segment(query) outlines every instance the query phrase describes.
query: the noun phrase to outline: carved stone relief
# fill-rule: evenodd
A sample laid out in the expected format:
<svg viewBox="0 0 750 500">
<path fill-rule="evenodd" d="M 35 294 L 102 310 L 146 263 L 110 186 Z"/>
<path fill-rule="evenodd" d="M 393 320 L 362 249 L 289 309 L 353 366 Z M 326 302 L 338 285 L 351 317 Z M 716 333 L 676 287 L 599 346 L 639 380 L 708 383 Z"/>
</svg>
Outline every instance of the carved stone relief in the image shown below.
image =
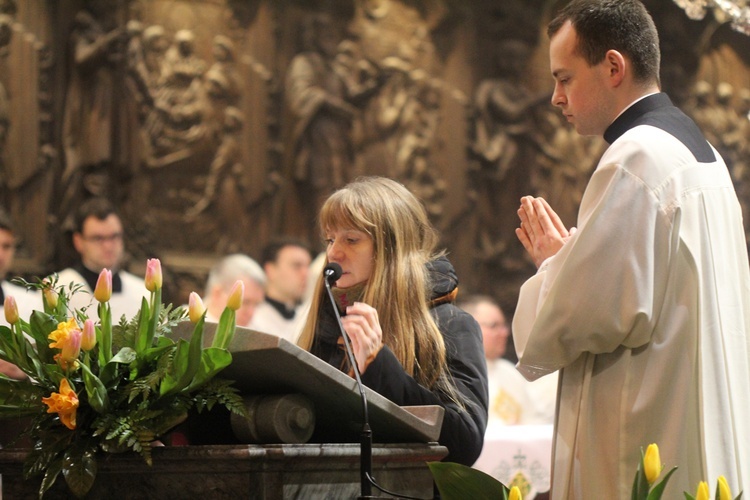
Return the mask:
<svg viewBox="0 0 750 500">
<path fill-rule="evenodd" d="M 359 175 L 386 175 L 402 181 L 424 201 L 457 268 L 465 290 L 495 294 L 510 311 L 520 282 L 534 270 L 514 236 L 518 198 L 527 193 L 546 197 L 568 225 L 574 225 L 581 194 L 604 146 L 602 140 L 580 138 L 549 103 L 550 82 L 544 26 L 563 0 L 478 0 L 468 3 L 455 0 L 131 0 L 116 2 L 104 0 L 0 0 L 0 197 L 23 222 L 29 267 L 57 269 L 64 264 L 59 251 L 66 220 L 85 197 L 105 193 L 122 209 L 133 264 L 148 256 L 160 256 L 178 281 L 177 302 L 185 300 L 187 290 L 199 287 L 214 256 L 239 250 L 257 258 L 264 243 L 276 233 L 290 233 L 320 245 L 315 219 L 320 203 L 331 191 Z M 719 24 L 690 22 L 671 2 L 648 0 L 662 38 L 662 79 L 665 90 L 694 116 L 726 158 L 744 206 L 750 206 L 748 163 L 750 92 L 750 38 L 732 36 Z"/>
<path fill-rule="evenodd" d="M 2 0 L 0 4 L 0 200 L 12 215 L 19 229 L 21 244 L 16 259 L 23 269 L 39 270 L 51 256 L 53 250 L 48 231 L 48 209 L 52 195 L 51 184 L 57 161 L 51 130 L 53 98 L 51 76 L 53 60 L 48 44 L 50 33 L 49 26 L 45 19 L 35 16 L 43 2 L 33 1 L 18 3 L 12 0 Z"/>
</svg>

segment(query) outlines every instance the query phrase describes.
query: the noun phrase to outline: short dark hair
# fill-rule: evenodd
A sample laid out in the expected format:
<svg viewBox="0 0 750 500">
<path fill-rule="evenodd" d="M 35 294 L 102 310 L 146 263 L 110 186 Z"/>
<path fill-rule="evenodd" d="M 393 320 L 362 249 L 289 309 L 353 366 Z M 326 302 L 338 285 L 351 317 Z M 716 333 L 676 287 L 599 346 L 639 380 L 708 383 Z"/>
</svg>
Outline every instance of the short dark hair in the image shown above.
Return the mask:
<svg viewBox="0 0 750 500">
<path fill-rule="evenodd" d="M 91 198 L 80 205 L 76 212 L 74 222 L 74 231 L 78 233 L 82 233 L 85 220 L 89 217 L 92 216 L 99 220 L 104 220 L 112 214 L 119 216 L 119 215 L 113 205 L 107 199 L 98 197 L 96 198 Z"/>
<path fill-rule="evenodd" d="M 548 35 L 551 39 L 569 20 L 577 35 L 578 45 L 577 51 L 592 67 L 603 60 L 608 50 L 616 50 L 629 58 L 633 65 L 634 77 L 635 81 L 642 83 L 660 82 L 659 72 L 660 62 L 659 40 L 654 21 L 641 1 L 637 0 L 573 0 L 561 10 L 548 26 Z"/>
<path fill-rule="evenodd" d="M 15 233 L 15 228 L 12 219 L 6 210 L 2 207 L 0 207 L 0 229 L 5 230 L 11 233 Z"/>
<path fill-rule="evenodd" d="M 263 248 L 261 256 L 261 265 L 264 266 L 268 263 L 275 262 L 277 261 L 280 251 L 284 248 L 289 246 L 302 248 L 307 251 L 312 258 L 312 252 L 310 247 L 307 243 L 300 239 L 288 236 L 282 236 L 280 237 L 272 238 Z"/>
</svg>

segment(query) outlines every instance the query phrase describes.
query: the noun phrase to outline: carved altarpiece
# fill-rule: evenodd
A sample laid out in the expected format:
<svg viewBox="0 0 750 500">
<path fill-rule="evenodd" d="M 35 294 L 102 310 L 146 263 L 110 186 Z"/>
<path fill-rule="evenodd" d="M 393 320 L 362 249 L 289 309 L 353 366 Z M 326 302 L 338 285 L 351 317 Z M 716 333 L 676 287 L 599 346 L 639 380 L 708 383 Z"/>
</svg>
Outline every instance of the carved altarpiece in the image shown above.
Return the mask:
<svg viewBox="0 0 750 500">
<path fill-rule="evenodd" d="M 67 263 L 70 214 L 84 198 L 98 193 L 110 197 L 123 212 L 131 268 L 138 273 L 145 257 L 160 256 L 168 273 L 170 301 L 184 302 L 190 289 L 201 290 L 207 268 L 219 255 L 240 250 L 256 258 L 270 236 L 284 232 L 304 237 L 321 250 L 314 219 L 320 203 L 330 191 L 361 174 L 387 175 L 403 182 L 424 201 L 462 280 L 462 290 L 493 294 L 511 311 L 519 285 L 534 270 L 513 233 L 519 197 L 527 193 L 546 196 L 568 225 L 574 225 L 579 199 L 604 145 L 600 139 L 579 138 L 549 103 L 550 82 L 545 25 L 563 1 L 353 0 L 59 0 L 0 1 L 0 41 L 4 22 L 12 35 L 0 52 L 0 128 L 8 123 L 0 137 L 1 199 L 19 222 L 23 239 L 16 270 L 28 274 L 57 270 Z M 717 146 L 728 159 L 743 204 L 750 205 L 747 182 L 750 39 L 711 19 L 691 21 L 671 2 L 648 0 L 661 35 L 663 87 L 682 108 L 701 117 L 695 84 L 705 81 L 708 131 L 724 129 Z"/>
</svg>

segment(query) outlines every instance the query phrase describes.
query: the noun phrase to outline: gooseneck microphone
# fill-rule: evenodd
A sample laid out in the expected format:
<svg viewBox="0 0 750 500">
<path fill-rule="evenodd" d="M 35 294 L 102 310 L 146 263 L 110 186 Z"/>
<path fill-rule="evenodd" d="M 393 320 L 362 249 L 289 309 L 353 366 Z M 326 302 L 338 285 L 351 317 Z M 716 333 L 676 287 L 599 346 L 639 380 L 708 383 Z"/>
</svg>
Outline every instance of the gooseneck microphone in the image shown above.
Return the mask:
<svg viewBox="0 0 750 500">
<path fill-rule="evenodd" d="M 369 422 L 368 405 L 363 383 L 362 384 L 359 368 L 351 346 L 351 342 L 343 326 L 338 308 L 330 286 L 337 281 L 343 273 L 341 266 L 337 263 L 329 263 L 323 270 L 324 284 L 342 336 L 344 341 L 347 358 L 352 368 L 361 399 L 363 412 L 363 426 L 360 443 L 360 459 L 361 499 L 375 498 L 372 494 L 372 486 L 393 497 L 415 500 L 426 500 L 420 498 L 403 495 L 389 491 L 377 484 L 372 474 L 372 433 Z"/>
<path fill-rule="evenodd" d="M 361 435 L 360 462 L 361 498 L 372 498 L 371 480 L 372 476 L 372 432 L 369 423 L 368 405 L 365 391 L 361 380 L 359 368 L 351 346 L 351 342 L 342 324 L 339 311 L 331 289 L 331 284 L 336 282 L 343 273 L 341 266 L 337 263 L 329 263 L 324 269 L 324 284 L 334 312 L 345 346 L 346 355 L 353 370 L 362 403 L 363 415 L 363 427 Z"/>
</svg>

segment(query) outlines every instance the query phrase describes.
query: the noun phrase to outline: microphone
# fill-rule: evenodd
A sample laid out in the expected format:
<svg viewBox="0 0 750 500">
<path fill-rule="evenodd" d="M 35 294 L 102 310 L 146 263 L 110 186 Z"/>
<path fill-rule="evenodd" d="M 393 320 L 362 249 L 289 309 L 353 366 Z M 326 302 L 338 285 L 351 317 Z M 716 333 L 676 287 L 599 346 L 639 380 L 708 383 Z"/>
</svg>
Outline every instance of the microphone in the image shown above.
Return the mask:
<svg viewBox="0 0 750 500">
<path fill-rule="evenodd" d="M 340 278 L 343 273 L 341 266 L 337 263 L 329 263 L 324 269 L 324 275 L 327 283 L 332 284 L 336 282 Z"/>
<path fill-rule="evenodd" d="M 344 341 L 346 354 L 350 365 L 352 367 L 362 403 L 363 413 L 363 427 L 360 444 L 360 462 L 361 498 L 372 498 L 371 480 L 372 476 L 372 432 L 369 423 L 368 405 L 357 362 L 352 349 L 350 340 L 342 324 L 339 311 L 331 289 L 331 284 L 336 282 L 341 276 L 343 272 L 341 266 L 337 263 L 329 263 L 324 269 L 324 284 L 342 336 Z"/>
</svg>

